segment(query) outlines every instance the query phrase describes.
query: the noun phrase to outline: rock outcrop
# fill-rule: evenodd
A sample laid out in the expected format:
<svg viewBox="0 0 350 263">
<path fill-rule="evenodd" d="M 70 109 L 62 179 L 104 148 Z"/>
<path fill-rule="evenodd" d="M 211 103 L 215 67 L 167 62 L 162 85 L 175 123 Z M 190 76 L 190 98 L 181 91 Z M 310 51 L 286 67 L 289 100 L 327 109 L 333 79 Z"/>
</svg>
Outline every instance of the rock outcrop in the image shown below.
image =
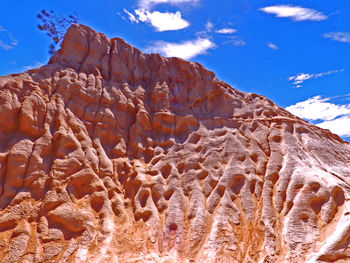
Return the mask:
<svg viewBox="0 0 350 263">
<path fill-rule="evenodd" d="M 145 54 L 118 38 L 111 39 L 83 25 L 72 25 L 68 31 L 62 45 L 47 65 L 21 73 L 0 77 L 0 262 L 282 262 L 350 262 L 350 145 L 331 133 L 299 119 L 262 96 L 240 92 L 232 88 L 200 65 L 177 58 L 165 58 L 157 54 Z"/>
</svg>

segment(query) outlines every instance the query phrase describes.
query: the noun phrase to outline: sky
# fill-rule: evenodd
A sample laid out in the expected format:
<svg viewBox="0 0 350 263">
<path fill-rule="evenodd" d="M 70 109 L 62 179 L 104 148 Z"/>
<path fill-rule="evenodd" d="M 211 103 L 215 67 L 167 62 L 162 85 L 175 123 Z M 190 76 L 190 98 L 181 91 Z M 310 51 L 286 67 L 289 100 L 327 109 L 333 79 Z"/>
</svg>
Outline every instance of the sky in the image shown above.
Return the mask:
<svg viewBox="0 0 350 263">
<path fill-rule="evenodd" d="M 64 16 L 74 13 L 78 15 L 80 22 L 110 37 L 121 37 L 145 53 L 160 53 L 165 56 L 178 56 L 194 62 L 198 62 L 216 74 L 218 78 L 239 90 L 263 95 L 277 104 L 309 122 L 332 131 L 350 142 L 350 0 L 324 1 L 268 0 L 264 1 L 250 0 L 107 0 L 101 1 L 83 0 L 59 0 L 55 1 L 31 0 L 0 0 L 0 75 L 21 72 L 47 63 L 50 57 L 48 47 L 51 42 L 48 36 L 37 28 L 39 21 L 36 16 L 42 9 L 51 10 Z"/>
</svg>

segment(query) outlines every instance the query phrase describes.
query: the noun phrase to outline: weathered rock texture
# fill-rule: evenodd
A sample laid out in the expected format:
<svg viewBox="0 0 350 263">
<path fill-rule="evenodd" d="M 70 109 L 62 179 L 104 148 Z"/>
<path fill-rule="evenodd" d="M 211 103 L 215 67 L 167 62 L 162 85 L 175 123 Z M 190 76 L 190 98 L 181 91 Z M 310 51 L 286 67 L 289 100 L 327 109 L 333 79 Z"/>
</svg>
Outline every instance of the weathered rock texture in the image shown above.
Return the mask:
<svg viewBox="0 0 350 263">
<path fill-rule="evenodd" d="M 198 64 L 175 58 L 164 58 L 157 54 L 144 54 L 118 38 L 110 39 L 84 26 L 74 24 L 69 30 L 60 50 L 51 59 L 48 65 L 19 74 L 0 77 L 0 262 L 256 262 L 349 262 L 350 258 L 350 145 L 328 131 L 316 127 L 294 116 L 261 96 L 241 92 L 218 80 L 215 75 Z"/>
</svg>

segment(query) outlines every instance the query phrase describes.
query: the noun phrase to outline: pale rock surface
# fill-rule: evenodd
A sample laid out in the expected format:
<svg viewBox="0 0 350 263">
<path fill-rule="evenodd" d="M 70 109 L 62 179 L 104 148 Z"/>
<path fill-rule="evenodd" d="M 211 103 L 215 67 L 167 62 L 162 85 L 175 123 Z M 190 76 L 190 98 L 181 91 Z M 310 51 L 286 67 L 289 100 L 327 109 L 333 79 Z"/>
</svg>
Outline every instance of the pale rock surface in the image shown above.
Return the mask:
<svg viewBox="0 0 350 263">
<path fill-rule="evenodd" d="M 61 49 L 51 59 L 49 64 L 23 73 L 0 77 L 0 262 L 276 262 L 350 262 L 350 145 L 328 131 L 314 126 L 296 117 L 259 95 L 244 93 L 232 88 L 200 65 L 177 58 L 165 58 L 157 54 L 144 54 L 118 38 L 109 39 L 85 26 L 75 24 L 68 30 Z"/>
</svg>

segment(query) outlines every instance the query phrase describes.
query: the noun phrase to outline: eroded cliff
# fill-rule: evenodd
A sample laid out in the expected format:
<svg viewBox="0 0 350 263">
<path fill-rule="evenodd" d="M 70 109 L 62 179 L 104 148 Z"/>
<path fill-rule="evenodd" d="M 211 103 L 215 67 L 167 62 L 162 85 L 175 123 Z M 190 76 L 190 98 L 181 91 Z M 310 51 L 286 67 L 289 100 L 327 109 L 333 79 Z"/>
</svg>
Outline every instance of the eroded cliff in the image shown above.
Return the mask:
<svg viewBox="0 0 350 263">
<path fill-rule="evenodd" d="M 309 124 L 277 106 L 264 97 L 235 90 L 200 65 L 177 58 L 165 58 L 157 54 L 144 54 L 118 38 L 111 39 L 83 25 L 74 25 L 68 30 L 61 49 L 51 59 L 49 64 L 23 73 L 0 77 L 0 262 L 310 262 L 338 261 L 343 262 L 350 260 L 350 205 L 349 198 L 350 176 L 350 146 L 334 134 Z"/>
</svg>

